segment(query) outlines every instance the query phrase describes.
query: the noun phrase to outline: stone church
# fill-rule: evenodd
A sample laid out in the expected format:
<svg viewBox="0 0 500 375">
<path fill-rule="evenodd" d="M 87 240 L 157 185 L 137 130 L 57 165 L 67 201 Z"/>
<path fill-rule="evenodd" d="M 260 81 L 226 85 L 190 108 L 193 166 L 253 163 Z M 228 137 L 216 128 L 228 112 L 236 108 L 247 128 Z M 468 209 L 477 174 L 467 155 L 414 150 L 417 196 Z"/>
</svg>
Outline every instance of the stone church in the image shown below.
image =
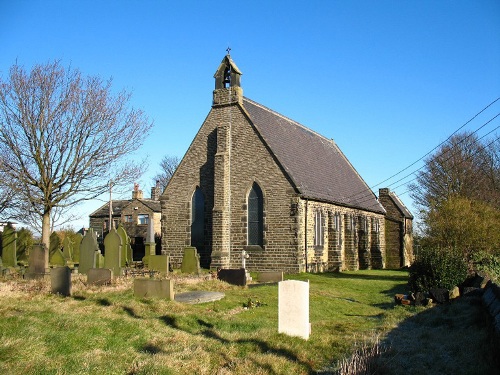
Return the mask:
<svg viewBox="0 0 500 375">
<path fill-rule="evenodd" d="M 212 108 L 160 198 L 162 215 L 162 253 L 170 255 L 173 266 L 181 264 L 184 247 L 196 246 L 202 268 L 241 268 L 243 250 L 249 255 L 245 265 L 251 271 L 279 270 L 287 272 L 316 272 L 351 269 L 384 268 L 386 260 L 385 237 L 385 209 L 333 140 L 324 137 L 310 129 L 244 96 L 240 82 L 242 74 L 228 53 L 216 71 Z"/>
</svg>

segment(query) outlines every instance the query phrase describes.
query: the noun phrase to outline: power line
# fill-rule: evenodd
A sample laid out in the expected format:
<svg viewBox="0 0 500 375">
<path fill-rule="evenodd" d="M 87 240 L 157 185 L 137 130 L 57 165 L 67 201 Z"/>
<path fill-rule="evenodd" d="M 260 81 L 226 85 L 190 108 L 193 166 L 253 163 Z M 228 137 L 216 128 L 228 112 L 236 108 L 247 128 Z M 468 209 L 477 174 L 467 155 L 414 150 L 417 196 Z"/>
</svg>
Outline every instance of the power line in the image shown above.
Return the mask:
<svg viewBox="0 0 500 375">
<path fill-rule="evenodd" d="M 406 167 L 391 176 L 380 182 L 368 188 L 358 192 L 346 198 L 351 199 L 363 193 L 362 199 L 368 196 L 365 194 L 371 195 L 374 188 L 386 182 L 407 170 L 422 160 L 444 144 L 449 141 L 452 137 L 495 103 L 500 100 L 500 97 L 498 97 L 478 112 L 471 118 L 462 125 L 457 129 L 445 140 L 440 143 L 424 155 Z M 471 135 L 475 133 L 481 129 L 492 121 L 500 115 L 500 112 L 498 114 L 474 131 Z M 396 183 L 407 177 L 412 174 L 421 169 L 422 167 L 415 171 L 395 182 Z"/>
</svg>

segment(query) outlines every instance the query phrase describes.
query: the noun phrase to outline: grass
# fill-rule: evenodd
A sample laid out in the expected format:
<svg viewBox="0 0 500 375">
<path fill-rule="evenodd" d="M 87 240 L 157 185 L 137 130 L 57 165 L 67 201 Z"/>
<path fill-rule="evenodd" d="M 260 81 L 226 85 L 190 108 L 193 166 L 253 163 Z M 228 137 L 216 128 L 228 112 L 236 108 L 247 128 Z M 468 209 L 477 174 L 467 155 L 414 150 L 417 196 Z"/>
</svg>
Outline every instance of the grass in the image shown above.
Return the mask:
<svg viewBox="0 0 500 375">
<path fill-rule="evenodd" d="M 462 323 L 454 325 L 455 305 L 430 309 L 394 306 L 393 295 L 406 291 L 407 273 L 403 271 L 360 271 L 335 274 L 301 274 L 288 276 L 294 279 L 310 281 L 310 318 L 313 333 L 308 341 L 277 333 L 277 315 L 278 294 L 276 285 L 247 288 L 235 287 L 216 280 L 195 282 L 191 279 L 175 278 L 175 293 L 193 290 L 223 291 L 227 296 L 218 302 L 195 305 L 182 304 L 172 301 L 140 299 L 133 296 L 131 279 L 119 279 L 112 286 L 86 287 L 84 278 L 73 278 L 73 296 L 65 298 L 50 294 L 49 284 L 43 281 L 6 280 L 0 281 L 0 374 L 85 374 L 94 373 L 117 374 L 289 374 L 335 373 L 361 343 L 368 342 L 374 337 L 381 337 L 381 344 L 386 348 L 379 361 L 387 373 L 395 373 L 404 364 L 409 372 L 407 359 L 412 357 L 416 344 L 438 343 L 450 330 L 458 329 L 452 346 L 445 350 L 454 350 L 469 339 L 458 337 L 466 327 L 481 333 L 474 342 L 485 354 L 489 353 L 484 344 L 490 345 L 487 326 L 474 303 L 460 316 Z M 423 356 L 436 355 L 437 348 L 426 345 L 425 351 L 417 350 Z M 243 309 L 249 299 L 263 303 L 259 308 Z M 424 327 L 418 335 L 405 335 L 417 326 Z M 444 328 L 435 335 L 436 327 Z"/>
</svg>

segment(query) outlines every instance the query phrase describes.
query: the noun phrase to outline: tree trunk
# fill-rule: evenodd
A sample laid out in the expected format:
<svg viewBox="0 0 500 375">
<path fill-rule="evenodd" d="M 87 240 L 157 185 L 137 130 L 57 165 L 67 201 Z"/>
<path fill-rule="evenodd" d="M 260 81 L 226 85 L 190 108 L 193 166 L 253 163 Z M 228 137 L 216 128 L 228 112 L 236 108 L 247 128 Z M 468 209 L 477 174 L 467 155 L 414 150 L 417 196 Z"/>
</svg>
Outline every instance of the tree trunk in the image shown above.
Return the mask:
<svg viewBox="0 0 500 375">
<path fill-rule="evenodd" d="M 47 273 L 49 269 L 50 244 L 50 211 L 43 213 L 42 220 L 42 237 L 41 241 L 45 248 L 45 269 Z"/>
</svg>

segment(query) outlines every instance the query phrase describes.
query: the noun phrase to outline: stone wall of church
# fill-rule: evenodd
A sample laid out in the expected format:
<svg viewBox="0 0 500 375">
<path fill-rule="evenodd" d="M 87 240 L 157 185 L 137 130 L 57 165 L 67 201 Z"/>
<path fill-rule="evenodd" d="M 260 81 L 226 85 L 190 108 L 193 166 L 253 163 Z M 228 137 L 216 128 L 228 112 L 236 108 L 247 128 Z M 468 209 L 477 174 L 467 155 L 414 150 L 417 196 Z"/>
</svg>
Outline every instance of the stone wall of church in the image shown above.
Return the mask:
<svg viewBox="0 0 500 375">
<path fill-rule="evenodd" d="M 299 272 L 307 270 L 312 271 L 340 270 L 366 268 L 383 268 L 385 260 L 385 245 L 383 215 L 356 210 L 321 202 L 307 201 L 300 198 L 280 166 L 248 119 L 245 110 L 239 105 L 220 105 L 215 103 L 162 196 L 162 253 L 169 254 L 174 267 L 180 266 L 184 247 L 191 245 L 191 202 L 194 191 L 199 186 L 205 198 L 205 245 L 198 249 L 203 267 L 220 268 L 240 268 L 242 263 L 241 255 L 244 249 L 249 255 L 245 266 L 251 271 L 281 270 L 287 272 Z M 249 246 L 247 238 L 248 196 L 254 182 L 262 189 L 264 205 L 264 237 L 263 246 Z M 314 236 L 315 230 L 314 223 L 316 210 L 323 212 L 323 246 L 315 247 Z M 340 228 L 333 227 L 335 215 L 339 215 Z M 378 220 L 377 233 L 373 229 L 373 220 Z"/>
<path fill-rule="evenodd" d="M 385 267 L 385 224 L 383 215 L 336 205 L 329 203 L 301 199 L 298 206 L 298 220 L 301 224 L 298 234 L 299 247 L 303 256 L 307 261 L 307 270 L 311 272 L 346 270 L 357 270 L 361 268 L 373 268 L 380 269 Z M 321 212 L 323 219 L 322 223 L 323 227 L 323 246 L 318 246 L 316 238 L 317 230 L 316 225 L 318 221 L 316 212 Z"/>
<path fill-rule="evenodd" d="M 410 265 L 413 260 L 413 238 L 412 219 L 404 216 L 392 198 L 389 189 L 380 189 L 379 199 L 386 212 L 386 238 L 387 260 L 387 268 L 398 268 Z"/>
<path fill-rule="evenodd" d="M 175 173 L 161 198 L 162 206 L 162 251 L 170 255 L 174 265 L 180 264 L 184 247 L 190 245 L 191 197 L 197 185 L 201 188 L 205 196 L 206 253 L 201 255 L 202 265 L 214 267 L 240 267 L 242 250 L 249 254 L 246 264 L 250 270 L 283 270 L 289 272 L 297 272 L 301 270 L 297 239 L 297 220 L 292 209 L 293 203 L 297 195 L 279 166 L 249 122 L 243 110 L 238 106 L 217 106 L 212 109 Z M 247 245 L 247 200 L 249 192 L 254 182 L 258 184 L 263 192 L 264 204 L 264 243 L 262 247 Z"/>
</svg>

